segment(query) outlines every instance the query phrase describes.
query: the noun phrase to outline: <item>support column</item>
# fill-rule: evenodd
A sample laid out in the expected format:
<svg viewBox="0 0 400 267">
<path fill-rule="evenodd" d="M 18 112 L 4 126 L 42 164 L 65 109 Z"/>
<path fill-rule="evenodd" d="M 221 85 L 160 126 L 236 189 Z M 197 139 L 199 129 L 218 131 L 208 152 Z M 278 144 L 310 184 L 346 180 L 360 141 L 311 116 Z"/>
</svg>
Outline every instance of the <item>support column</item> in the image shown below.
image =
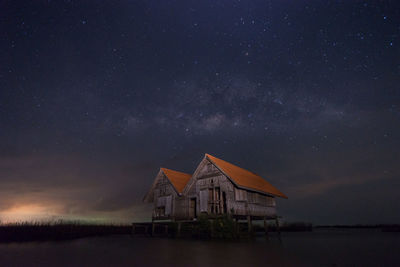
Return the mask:
<svg viewBox="0 0 400 267">
<path fill-rule="evenodd" d="M 268 226 L 266 217 L 264 217 L 264 226 L 265 236 L 268 240 Z"/>
<path fill-rule="evenodd" d="M 277 216 L 275 220 L 276 223 L 276 227 L 278 235 L 280 236 L 280 231 L 279 220 Z"/>
<path fill-rule="evenodd" d="M 166 224 L 165 227 L 165 235 L 169 236 L 168 235 L 168 224 Z"/>
<path fill-rule="evenodd" d="M 210 223 L 211 237 L 214 237 L 214 219 L 208 221 L 212 223 Z"/>
<path fill-rule="evenodd" d="M 235 232 L 236 236 L 239 236 L 239 229 L 240 231 L 239 226 L 238 218 L 235 218 Z"/>
<path fill-rule="evenodd" d="M 251 233 L 252 231 L 252 225 L 251 216 L 249 215 L 247 216 L 248 228 L 248 232 Z"/>
<path fill-rule="evenodd" d="M 181 222 L 178 222 L 177 236 L 180 237 L 181 233 Z"/>
<path fill-rule="evenodd" d="M 151 235 L 154 236 L 155 234 L 155 228 L 156 224 L 153 222 L 152 221 L 152 226 Z"/>
</svg>

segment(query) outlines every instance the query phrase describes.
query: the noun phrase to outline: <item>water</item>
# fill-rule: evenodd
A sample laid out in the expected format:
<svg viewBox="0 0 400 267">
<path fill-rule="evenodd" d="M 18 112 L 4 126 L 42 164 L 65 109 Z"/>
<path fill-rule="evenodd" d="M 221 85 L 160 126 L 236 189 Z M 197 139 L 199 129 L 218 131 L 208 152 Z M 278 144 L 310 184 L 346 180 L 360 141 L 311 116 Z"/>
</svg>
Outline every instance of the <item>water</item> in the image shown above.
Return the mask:
<svg viewBox="0 0 400 267">
<path fill-rule="evenodd" d="M 142 237 L 116 236 L 80 239 L 71 241 L 53 242 L 40 242 L 0 244 L 0 266 L 123 266 L 269 266 L 400 266 L 400 233 L 384 233 L 377 230 L 346 230 L 318 230 L 313 232 L 291 233 L 282 233 L 281 241 L 272 233 L 268 241 L 261 236 L 249 241 L 210 241 L 171 239 Z"/>
</svg>

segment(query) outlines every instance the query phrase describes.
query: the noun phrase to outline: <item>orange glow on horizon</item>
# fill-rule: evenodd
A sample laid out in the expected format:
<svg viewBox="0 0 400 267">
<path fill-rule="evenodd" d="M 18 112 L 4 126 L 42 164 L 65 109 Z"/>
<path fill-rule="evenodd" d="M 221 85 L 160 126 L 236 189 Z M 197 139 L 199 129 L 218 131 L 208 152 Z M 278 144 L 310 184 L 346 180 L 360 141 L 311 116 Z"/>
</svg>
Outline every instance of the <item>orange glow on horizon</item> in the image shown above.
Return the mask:
<svg viewBox="0 0 400 267">
<path fill-rule="evenodd" d="M 0 212 L 0 222 L 3 223 L 24 222 L 28 222 L 44 220 L 49 219 L 56 214 L 55 209 L 41 205 L 35 204 L 27 204 L 25 205 L 18 205 L 11 208 L 7 210 Z"/>
</svg>

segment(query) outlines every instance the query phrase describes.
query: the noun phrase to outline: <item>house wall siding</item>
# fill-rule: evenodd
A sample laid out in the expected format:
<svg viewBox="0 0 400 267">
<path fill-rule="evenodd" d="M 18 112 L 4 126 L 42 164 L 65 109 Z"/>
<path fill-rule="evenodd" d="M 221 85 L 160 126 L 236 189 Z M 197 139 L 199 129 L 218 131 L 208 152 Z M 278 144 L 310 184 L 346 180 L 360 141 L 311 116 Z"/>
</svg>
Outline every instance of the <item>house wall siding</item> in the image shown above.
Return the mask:
<svg viewBox="0 0 400 267">
<path fill-rule="evenodd" d="M 176 203 L 176 199 L 178 196 L 174 188 L 167 178 L 166 178 L 164 174 L 159 174 L 161 175 L 155 185 L 153 194 L 154 200 L 154 207 L 152 217 L 155 218 L 161 217 L 165 218 L 174 216 Z M 164 206 L 164 215 L 160 217 L 160 209 L 161 211 Z"/>
</svg>

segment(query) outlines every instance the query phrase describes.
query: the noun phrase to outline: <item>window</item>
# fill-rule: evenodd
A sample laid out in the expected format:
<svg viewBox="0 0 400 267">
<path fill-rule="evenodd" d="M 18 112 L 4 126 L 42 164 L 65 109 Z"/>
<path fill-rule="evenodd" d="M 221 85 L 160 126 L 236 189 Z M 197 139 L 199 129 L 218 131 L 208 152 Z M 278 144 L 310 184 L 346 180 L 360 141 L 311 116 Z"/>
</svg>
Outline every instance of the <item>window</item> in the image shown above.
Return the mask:
<svg viewBox="0 0 400 267">
<path fill-rule="evenodd" d="M 156 210 L 156 214 L 159 216 L 166 216 L 171 214 L 172 208 L 172 196 L 170 195 L 166 196 L 162 196 L 157 199 Z"/>
<path fill-rule="evenodd" d="M 210 214 L 220 214 L 224 212 L 224 204 L 222 200 L 223 198 L 221 189 L 218 185 L 217 187 L 212 186 L 205 189 L 200 190 L 200 211 L 202 212 L 206 212 Z M 226 194 L 225 196 L 225 207 L 226 205 Z"/>
</svg>

